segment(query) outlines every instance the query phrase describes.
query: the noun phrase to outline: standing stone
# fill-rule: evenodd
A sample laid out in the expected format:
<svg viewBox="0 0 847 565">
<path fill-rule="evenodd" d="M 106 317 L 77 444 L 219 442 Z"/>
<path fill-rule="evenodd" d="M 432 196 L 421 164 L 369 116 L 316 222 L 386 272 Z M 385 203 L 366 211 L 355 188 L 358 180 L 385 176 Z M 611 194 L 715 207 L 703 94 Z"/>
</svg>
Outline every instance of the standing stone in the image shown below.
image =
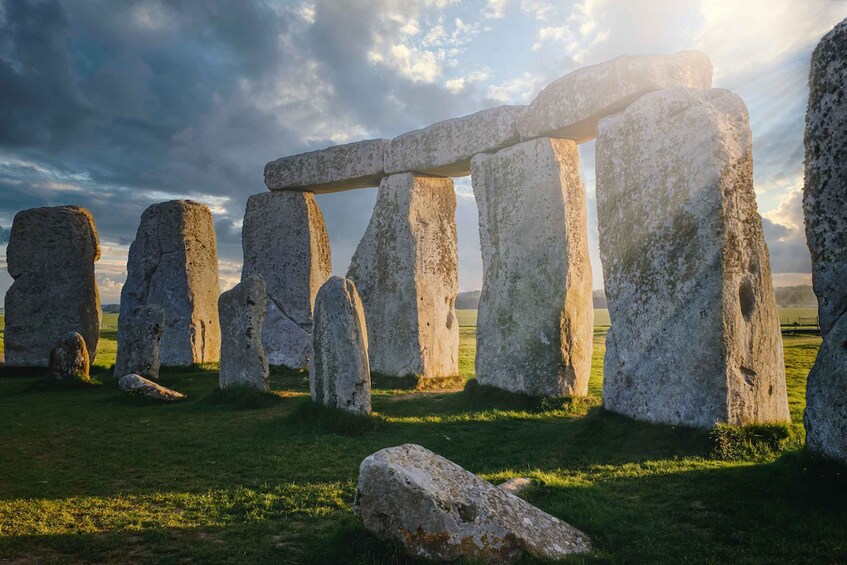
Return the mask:
<svg viewBox="0 0 847 565">
<path fill-rule="evenodd" d="M 478 207 L 484 274 L 477 328 L 476 377 L 480 384 L 536 396 L 586 395 L 589 380 L 593 330 L 592 275 L 588 253 L 586 207 L 576 144 L 571 141 L 542 138 L 519 144 L 492 155 L 482 154 L 473 158 L 473 187 Z"/>
<path fill-rule="evenodd" d="M 166 317 L 160 352 L 161 364 L 167 366 L 187 366 L 197 363 L 218 361 L 220 352 L 220 333 L 217 305 L 219 293 L 218 267 L 215 232 L 211 212 L 206 206 L 193 201 L 182 200 L 155 204 L 143 213 L 136 237 L 130 248 L 127 268 L 128 276 L 122 291 L 118 341 L 123 341 L 126 330 L 125 326 L 135 308 L 145 305 L 156 305 L 165 309 Z"/>
<path fill-rule="evenodd" d="M 219 310 L 221 329 L 220 385 L 222 389 L 233 386 L 248 386 L 265 392 L 269 391 L 269 366 L 261 338 L 263 325 L 266 317 L 267 292 L 263 278 L 258 275 L 252 275 L 245 278 L 231 290 L 223 293 L 219 300 Z"/>
<path fill-rule="evenodd" d="M 131 374 L 137 374 L 148 379 L 158 379 L 160 364 L 160 347 L 165 325 L 165 310 L 153 304 L 136 308 L 129 313 L 129 319 L 123 321 L 123 335 L 118 344 L 117 357 L 113 375 L 117 378 Z"/>
<path fill-rule="evenodd" d="M 369 414 L 371 409 L 370 371 L 368 357 L 368 340 L 363 307 L 354 283 L 341 277 L 331 277 L 319 290 L 315 305 L 315 321 L 313 339 L 314 354 L 310 374 L 310 385 L 312 400 L 356 414 Z"/>
<path fill-rule="evenodd" d="M 262 275 L 267 289 L 267 315 L 261 336 L 270 364 L 302 369 L 308 368 L 313 320 L 313 306 L 318 290 L 331 274 L 331 259 L 330 246 L 322 213 L 311 193 L 277 191 L 254 195 L 248 201 L 242 232 L 244 263 L 242 276 Z"/>
<path fill-rule="evenodd" d="M 847 20 L 843 20 L 821 40 L 812 57 L 809 84 L 810 90 L 807 114 L 805 143 L 806 159 L 804 206 L 807 239 L 813 262 L 813 285 L 818 300 L 821 331 L 824 341 L 807 382 L 807 401 L 805 414 L 806 440 L 808 450 L 847 463 L 847 335 L 847 214 L 844 209 L 847 198 Z"/>
<path fill-rule="evenodd" d="M 14 218 L 7 249 L 7 269 L 14 282 L 5 295 L 5 346 L 6 364 L 11 367 L 48 367 L 50 351 L 57 340 L 70 332 L 78 332 L 85 341 L 90 359 L 95 360 L 102 316 L 94 264 L 100 257 L 99 241 L 93 218 L 87 210 L 74 206 L 22 210 Z"/>
<path fill-rule="evenodd" d="M 89 382 L 90 361 L 88 352 L 84 338 L 79 333 L 71 332 L 58 340 L 50 353 L 48 372 L 48 379 L 56 381 L 68 381 L 75 380 Z"/>
<path fill-rule="evenodd" d="M 772 286 L 769 259 L 755 200 L 752 170 L 752 137 L 744 101 L 728 91 L 673 88 L 648 94 L 621 113 L 602 121 L 596 146 L 599 241 L 611 322 L 605 358 L 603 400 L 605 408 L 643 421 L 710 428 L 720 421 L 736 425 L 789 420 L 780 329 Z"/>
<path fill-rule="evenodd" d="M 354 281 L 363 302 L 368 329 L 370 365 L 372 372 L 388 376 L 446 377 L 458 375 L 458 324 L 455 313 L 455 301 L 458 290 L 457 262 L 458 258 L 455 217 L 456 200 L 452 179 L 398 173 L 384 178 L 380 186 L 374 211 L 365 234 L 354 255 L 347 277 Z"/>
</svg>

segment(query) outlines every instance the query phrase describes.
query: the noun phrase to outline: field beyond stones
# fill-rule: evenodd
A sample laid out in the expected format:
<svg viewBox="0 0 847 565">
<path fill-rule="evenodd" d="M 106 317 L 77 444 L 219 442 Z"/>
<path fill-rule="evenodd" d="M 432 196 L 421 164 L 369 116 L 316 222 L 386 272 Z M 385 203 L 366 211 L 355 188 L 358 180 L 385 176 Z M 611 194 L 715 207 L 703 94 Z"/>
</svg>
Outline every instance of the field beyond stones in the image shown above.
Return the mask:
<svg viewBox="0 0 847 565">
<path fill-rule="evenodd" d="M 805 381 L 821 340 L 815 335 L 784 336 L 792 426 L 714 433 L 638 423 L 600 409 L 605 314 L 598 311 L 589 399 L 536 401 L 478 388 L 472 381 L 463 392 L 418 393 L 408 390 L 387 390 L 381 380 L 373 393 L 373 407 L 380 417 L 369 420 L 348 417 L 311 405 L 306 373 L 276 371 L 272 376 L 273 396 L 220 394 L 215 367 L 162 371 L 160 383 L 189 394 L 188 402 L 160 405 L 121 396 L 108 371 L 115 359 L 116 315 L 106 315 L 94 375 L 101 384 L 75 389 L 45 387 L 40 377 L 0 377 L 0 562 L 207 562 L 406 563 L 396 548 L 372 538 L 351 515 L 360 460 L 380 448 L 416 442 L 497 483 L 518 475 L 534 478 L 537 484 L 524 495 L 532 503 L 590 534 L 599 552 L 573 562 L 837 562 L 847 560 L 847 499 L 842 481 L 812 464 L 802 452 Z M 468 379 L 473 373 L 475 312 L 462 311 L 460 370 Z M 785 325 L 806 312 L 782 313 Z"/>
</svg>

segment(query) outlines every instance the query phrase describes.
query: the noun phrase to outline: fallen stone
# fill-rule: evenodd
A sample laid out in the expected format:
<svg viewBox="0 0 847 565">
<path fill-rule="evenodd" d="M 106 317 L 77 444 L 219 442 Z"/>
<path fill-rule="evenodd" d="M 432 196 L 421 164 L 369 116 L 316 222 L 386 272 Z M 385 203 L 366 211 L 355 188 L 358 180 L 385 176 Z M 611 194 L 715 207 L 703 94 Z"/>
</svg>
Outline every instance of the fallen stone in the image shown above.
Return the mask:
<svg viewBox="0 0 847 565">
<path fill-rule="evenodd" d="M 442 561 L 463 559 L 492 563 L 513 563 L 525 554 L 542 559 L 560 559 L 568 555 L 592 551 L 588 536 L 564 522 L 546 513 L 508 492 L 485 481 L 452 462 L 418 445 L 407 444 L 381 450 L 366 458 L 361 464 L 357 491 L 353 509 L 367 529 L 379 537 L 395 541 L 416 557 Z"/>
<path fill-rule="evenodd" d="M 368 342 L 364 311 L 356 287 L 352 281 L 338 277 L 331 277 L 319 290 L 315 305 L 315 320 L 313 340 L 314 354 L 310 374 L 311 399 L 322 404 L 358 414 L 369 414 L 371 410 L 371 394 L 370 371 L 367 352 Z"/>
<path fill-rule="evenodd" d="M 580 174 L 578 150 L 573 141 L 542 138 L 505 149 L 493 155 L 484 154 L 473 158 L 473 188 L 478 207 L 483 264 L 483 285 L 478 311 L 476 365 L 476 377 L 480 384 L 534 396 L 586 396 L 590 372 L 593 329 L 592 273 L 589 261 L 585 196 Z"/>
<path fill-rule="evenodd" d="M 322 213 L 311 193 L 276 191 L 254 195 L 248 200 L 242 231 L 242 241 L 244 262 L 242 276 L 260 275 L 264 278 L 267 290 L 267 314 L 262 332 L 262 341 L 270 364 L 299 369 L 308 368 L 311 349 L 314 301 L 318 290 L 331 274 L 331 259 L 330 246 Z"/>
<path fill-rule="evenodd" d="M 847 19 L 823 37 L 813 54 L 809 80 L 810 92 L 806 116 L 804 205 L 806 233 L 813 266 L 813 285 L 818 300 L 821 332 L 824 337 L 847 311 L 847 218 L 844 209 L 847 193 Z"/>
<path fill-rule="evenodd" d="M 85 341 L 90 359 L 95 360 L 99 336 L 101 313 L 94 264 L 100 257 L 99 241 L 93 218 L 87 210 L 73 206 L 31 209 L 19 212 L 14 219 L 6 252 L 7 270 L 14 281 L 5 296 L 5 346 L 6 364 L 10 367 L 48 367 L 50 353 L 58 337 L 73 332 L 79 333 Z"/>
<path fill-rule="evenodd" d="M 389 174 L 404 172 L 413 172 L 453 177 L 470 175 L 470 158 L 479 153 L 496 151 L 518 142 L 517 121 L 525 110 L 526 106 L 500 106 L 470 115 L 437 123 L 425 128 L 404 134 L 391 140 L 387 147 L 385 159 L 385 172 Z"/>
<path fill-rule="evenodd" d="M 384 167 L 384 152 L 389 140 L 375 139 L 334 146 L 324 149 L 286 157 L 270 162 L 265 167 L 264 177 L 266 186 L 271 190 L 298 190 L 317 193 L 328 193 L 352 189 L 378 186 L 381 178 L 385 176 Z"/>
<path fill-rule="evenodd" d="M 497 486 L 498 487 L 514 495 L 518 496 L 532 485 L 532 480 L 524 477 L 515 477 Z"/>
<path fill-rule="evenodd" d="M 403 174 L 385 177 L 380 185 L 376 204 L 367 230 L 354 255 L 347 275 L 354 283 L 361 297 L 367 322 L 370 366 L 372 372 L 387 376 L 410 376 L 433 377 L 454 376 L 458 374 L 458 324 L 455 313 L 455 300 L 458 290 L 457 262 L 458 258 L 455 217 L 456 199 L 452 179 Z"/>
<path fill-rule="evenodd" d="M 518 122 L 518 129 L 522 140 L 538 137 L 554 137 L 572 139 L 579 143 L 596 137 L 598 120 L 621 111 L 634 101 L 649 92 L 675 86 L 705 89 L 711 87 L 712 66 L 707 56 L 697 51 L 685 51 L 670 55 L 623 56 L 598 64 L 579 69 L 555 81 L 542 90 Z"/>
<path fill-rule="evenodd" d="M 709 428 L 720 422 L 736 425 L 789 421 L 781 337 L 767 250 L 755 198 L 752 171 L 752 138 L 746 106 L 734 93 L 719 89 L 703 91 L 675 88 L 645 95 L 622 113 L 602 121 L 596 145 L 597 203 L 601 255 L 611 322 L 604 365 L 603 407 L 642 421 Z"/>
<path fill-rule="evenodd" d="M 269 367 L 261 337 L 266 314 L 267 291 L 264 280 L 260 275 L 251 275 L 246 277 L 232 289 L 222 294 L 219 300 L 219 312 L 221 328 L 220 389 L 235 386 L 248 386 L 264 392 L 269 391 Z"/>
<path fill-rule="evenodd" d="M 847 217 L 844 212 L 844 203 L 847 196 L 847 82 L 847 19 L 823 37 L 813 54 L 809 79 L 810 93 L 806 116 L 804 212 L 807 238 L 813 265 L 813 286 L 818 299 L 820 324 L 823 341 L 814 366 L 808 378 L 804 419 L 807 450 L 847 465 L 847 347 Z"/>
<path fill-rule="evenodd" d="M 158 379 L 160 364 L 160 346 L 165 324 L 165 311 L 159 306 L 151 305 L 136 307 L 129 315 L 129 319 L 124 320 L 122 339 L 118 343 L 117 357 L 113 375 L 116 379 L 129 374 L 137 374 L 149 379 Z"/>
<path fill-rule="evenodd" d="M 119 379 L 118 383 L 121 390 L 129 394 L 139 395 L 156 400 L 161 400 L 167 402 L 173 402 L 187 398 L 186 395 L 160 385 L 154 382 L 135 374 L 131 374 L 123 376 Z"/>
<path fill-rule="evenodd" d="M 157 305 L 165 310 L 166 316 L 160 351 L 160 363 L 166 366 L 188 366 L 193 364 L 218 361 L 220 353 L 220 331 L 217 306 L 219 291 L 217 247 L 212 215 L 207 207 L 194 201 L 181 200 L 155 204 L 143 213 L 136 237 L 130 248 L 127 267 L 128 277 L 122 291 L 118 338 L 119 344 L 124 338 L 126 321 L 130 319 L 135 308 L 146 305 Z"/>
<path fill-rule="evenodd" d="M 50 354 L 47 378 L 54 381 L 68 381 L 75 380 L 85 382 L 90 381 L 90 364 L 88 352 L 84 338 L 78 333 L 70 332 L 57 341 Z"/>
</svg>

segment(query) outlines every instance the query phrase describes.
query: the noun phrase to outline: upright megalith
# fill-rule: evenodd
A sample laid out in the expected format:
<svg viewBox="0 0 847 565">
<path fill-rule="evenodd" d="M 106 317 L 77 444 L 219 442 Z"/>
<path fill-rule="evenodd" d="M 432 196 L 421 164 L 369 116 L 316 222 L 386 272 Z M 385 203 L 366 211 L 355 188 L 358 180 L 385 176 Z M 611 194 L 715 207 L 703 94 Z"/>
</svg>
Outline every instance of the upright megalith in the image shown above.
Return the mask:
<svg viewBox="0 0 847 565">
<path fill-rule="evenodd" d="M 478 207 L 484 274 L 477 327 L 476 374 L 478 383 L 535 396 L 586 395 L 589 380 L 593 331 L 592 274 L 589 262 L 585 199 L 576 144 L 572 141 L 540 138 L 492 154 L 477 155 L 472 161 L 473 187 Z"/>
<path fill-rule="evenodd" d="M 143 213 L 136 237 L 130 248 L 127 268 L 128 276 L 122 291 L 118 341 L 125 340 L 126 324 L 135 309 L 144 305 L 157 305 L 165 310 L 166 316 L 160 351 L 161 364 L 167 366 L 186 366 L 198 363 L 218 361 L 220 352 L 220 331 L 217 306 L 219 287 L 216 239 L 211 211 L 205 206 L 194 201 L 181 200 L 155 204 Z"/>
<path fill-rule="evenodd" d="M 264 280 L 260 275 L 251 275 L 246 277 L 232 289 L 220 295 L 219 310 L 221 329 L 220 385 L 222 389 L 234 386 L 248 386 L 264 392 L 269 391 L 269 368 L 268 361 L 261 339 L 263 326 L 266 318 L 267 291 Z"/>
<path fill-rule="evenodd" d="M 369 358 L 372 372 L 388 376 L 448 377 L 458 375 L 458 325 L 455 313 L 455 300 L 458 290 L 457 262 L 458 258 L 455 217 L 456 200 L 452 179 L 405 173 L 388 176 L 381 182 L 374 211 L 365 234 L 354 255 L 347 276 L 354 281 L 363 302 L 368 330 Z"/>
<path fill-rule="evenodd" d="M 89 357 L 93 361 L 96 355 L 101 318 L 100 304 L 94 264 L 100 257 L 99 241 L 93 218 L 87 210 L 74 206 L 22 210 L 14 218 L 6 254 L 8 271 L 14 282 L 5 295 L 5 347 L 6 365 L 13 367 L 48 367 L 51 350 L 58 339 L 71 332 L 78 332 L 85 341 Z"/>
<path fill-rule="evenodd" d="M 364 312 L 360 298 L 353 282 L 340 277 L 331 277 L 321 288 L 316 298 L 313 343 L 314 352 L 310 372 L 310 387 L 312 399 L 323 404 L 357 414 L 368 414 L 371 410 L 370 372 L 367 349 L 368 339 Z"/>
<path fill-rule="evenodd" d="M 329 242 L 323 216 L 312 193 L 277 191 L 254 195 L 248 200 L 242 231 L 242 239 L 244 262 L 242 276 L 262 275 L 267 291 L 267 315 L 262 333 L 262 340 L 270 364 L 304 369 L 308 367 L 313 319 L 313 307 L 316 294 L 331 272 L 331 256 Z"/>
<path fill-rule="evenodd" d="M 807 399 L 805 421 L 807 447 L 813 452 L 847 463 L 847 354 L 847 215 L 844 210 L 847 199 L 847 20 L 843 20 L 821 40 L 812 57 L 809 82 L 810 91 L 806 118 L 804 207 L 807 239 L 813 263 L 813 286 L 818 299 L 821 330 L 824 341 L 807 382 Z"/>
<path fill-rule="evenodd" d="M 597 194 L 600 245 L 611 323 L 606 342 L 603 394 L 605 408 L 644 421 L 709 428 L 721 421 L 737 425 L 758 422 L 783 422 L 789 419 L 780 330 L 772 286 L 769 259 L 755 200 L 752 171 L 752 139 L 746 107 L 740 98 L 728 91 L 674 88 L 647 94 L 620 114 L 601 121 L 596 146 Z"/>
<path fill-rule="evenodd" d="M 127 319 L 120 321 L 123 332 L 118 344 L 116 362 L 113 374 L 117 379 L 130 374 L 136 374 L 148 379 L 159 379 L 161 341 L 165 325 L 165 312 L 162 307 L 155 305 L 144 305 L 136 308 L 129 312 Z"/>
<path fill-rule="evenodd" d="M 72 381 L 89 382 L 90 360 L 84 338 L 78 332 L 70 332 L 57 341 L 50 353 L 48 372 L 48 379 L 58 382 L 63 381 Z"/>
</svg>

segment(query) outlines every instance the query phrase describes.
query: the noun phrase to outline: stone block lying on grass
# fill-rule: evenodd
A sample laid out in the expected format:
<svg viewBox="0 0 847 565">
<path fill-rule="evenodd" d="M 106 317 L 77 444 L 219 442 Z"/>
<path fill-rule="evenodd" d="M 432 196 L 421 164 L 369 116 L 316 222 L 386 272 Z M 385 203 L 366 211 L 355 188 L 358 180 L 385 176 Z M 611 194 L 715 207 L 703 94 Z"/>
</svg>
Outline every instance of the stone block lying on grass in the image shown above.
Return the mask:
<svg viewBox="0 0 847 565">
<path fill-rule="evenodd" d="M 186 395 L 160 385 L 154 382 L 135 374 L 132 374 L 121 377 L 118 383 L 120 389 L 126 393 L 131 394 L 138 395 L 157 400 L 168 402 L 173 402 L 187 398 Z"/>
<path fill-rule="evenodd" d="M 89 381 L 90 360 L 85 340 L 79 333 L 70 332 L 58 341 L 50 352 L 48 372 L 48 379 L 56 381 L 65 381 L 78 380 L 84 382 Z"/>
<path fill-rule="evenodd" d="M 554 560 L 573 554 L 591 551 L 590 539 L 584 533 L 535 507 L 514 495 L 485 481 L 452 462 L 420 446 L 408 444 L 381 450 L 366 458 L 361 465 L 354 511 L 368 529 L 378 536 L 400 542 L 411 555 L 428 559 L 452 561 L 460 558 L 491 563 L 513 563 L 526 553 L 537 558 Z"/>
</svg>

